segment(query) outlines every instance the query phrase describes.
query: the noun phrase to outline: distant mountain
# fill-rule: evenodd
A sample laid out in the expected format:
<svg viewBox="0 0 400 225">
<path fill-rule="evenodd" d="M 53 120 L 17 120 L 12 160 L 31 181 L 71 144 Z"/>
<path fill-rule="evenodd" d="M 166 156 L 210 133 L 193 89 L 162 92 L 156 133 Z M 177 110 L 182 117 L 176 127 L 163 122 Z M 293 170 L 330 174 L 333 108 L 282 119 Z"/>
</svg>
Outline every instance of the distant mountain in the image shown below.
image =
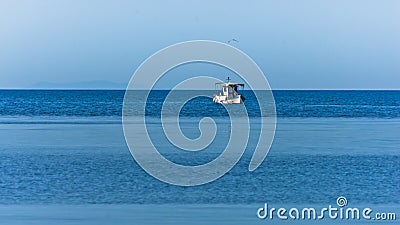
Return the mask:
<svg viewBox="0 0 400 225">
<path fill-rule="evenodd" d="M 36 83 L 29 87 L 27 88 L 34 89 L 115 89 L 122 90 L 126 89 L 127 85 L 128 84 L 122 83 L 118 83 L 109 81 L 101 80 L 96 80 L 94 81 L 88 81 L 78 82 L 66 83 L 44 82 L 40 82 Z"/>
</svg>

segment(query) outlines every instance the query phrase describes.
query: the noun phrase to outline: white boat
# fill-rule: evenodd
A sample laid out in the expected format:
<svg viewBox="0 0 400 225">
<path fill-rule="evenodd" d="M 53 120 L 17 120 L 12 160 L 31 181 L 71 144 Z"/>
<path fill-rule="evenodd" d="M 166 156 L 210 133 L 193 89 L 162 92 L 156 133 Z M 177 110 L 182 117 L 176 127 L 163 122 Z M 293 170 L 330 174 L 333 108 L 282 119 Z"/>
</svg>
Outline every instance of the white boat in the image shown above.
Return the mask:
<svg viewBox="0 0 400 225">
<path fill-rule="evenodd" d="M 243 103 L 245 99 L 243 95 L 239 93 L 239 87 L 241 87 L 243 92 L 244 86 L 244 84 L 240 83 L 234 83 L 230 82 L 229 83 L 230 79 L 228 76 L 228 82 L 215 83 L 215 92 L 213 96 L 213 100 L 215 103 L 226 104 L 239 104 Z"/>
</svg>

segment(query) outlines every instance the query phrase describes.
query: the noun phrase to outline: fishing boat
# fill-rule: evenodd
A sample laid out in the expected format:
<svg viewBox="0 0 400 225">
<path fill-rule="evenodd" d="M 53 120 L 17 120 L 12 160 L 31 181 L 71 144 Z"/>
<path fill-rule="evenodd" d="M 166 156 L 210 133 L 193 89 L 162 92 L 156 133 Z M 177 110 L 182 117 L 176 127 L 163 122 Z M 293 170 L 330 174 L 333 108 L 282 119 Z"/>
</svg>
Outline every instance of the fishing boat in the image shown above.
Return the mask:
<svg viewBox="0 0 400 225">
<path fill-rule="evenodd" d="M 241 92 L 240 94 L 239 91 L 240 87 L 242 93 L 244 88 L 244 83 L 234 83 L 230 82 L 230 78 L 228 76 L 227 81 L 228 82 L 223 82 L 215 83 L 215 92 L 213 96 L 213 100 L 215 103 L 224 104 L 239 104 L 243 103 L 245 99 Z"/>
</svg>

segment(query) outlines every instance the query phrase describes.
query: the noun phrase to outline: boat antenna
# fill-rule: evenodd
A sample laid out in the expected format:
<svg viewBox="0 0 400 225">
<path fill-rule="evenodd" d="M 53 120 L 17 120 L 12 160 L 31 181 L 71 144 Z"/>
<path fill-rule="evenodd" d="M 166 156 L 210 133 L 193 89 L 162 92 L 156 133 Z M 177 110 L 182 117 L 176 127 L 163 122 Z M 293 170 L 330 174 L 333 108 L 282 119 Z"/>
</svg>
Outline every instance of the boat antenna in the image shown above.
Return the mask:
<svg viewBox="0 0 400 225">
<path fill-rule="evenodd" d="M 227 81 L 229 82 L 231 80 L 229 76 L 228 75 Z"/>
</svg>

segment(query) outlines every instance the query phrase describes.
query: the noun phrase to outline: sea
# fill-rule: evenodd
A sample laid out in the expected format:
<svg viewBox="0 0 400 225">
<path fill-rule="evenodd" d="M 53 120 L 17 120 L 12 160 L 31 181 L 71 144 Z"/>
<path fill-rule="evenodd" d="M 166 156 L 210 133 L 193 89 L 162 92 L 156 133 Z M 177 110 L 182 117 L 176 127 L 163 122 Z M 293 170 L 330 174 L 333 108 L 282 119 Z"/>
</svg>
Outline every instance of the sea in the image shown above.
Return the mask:
<svg viewBox="0 0 400 225">
<path fill-rule="evenodd" d="M 122 109 L 125 91 L 121 90 L 0 90 L 0 224 L 267 224 L 293 224 L 368 223 L 391 224 L 397 221 L 382 220 L 358 221 L 346 220 L 292 221 L 275 219 L 263 220 L 257 217 L 257 210 L 266 203 L 271 207 L 337 206 L 338 197 L 346 197 L 348 207 L 367 207 L 383 212 L 396 212 L 400 217 L 400 91 L 370 90 L 273 90 L 277 120 L 275 137 L 269 152 L 262 165 L 250 173 L 248 166 L 253 153 L 256 140 L 250 139 L 249 145 L 239 162 L 226 174 L 213 182 L 193 187 L 183 187 L 162 182 L 145 172 L 133 158 L 125 141 L 122 125 Z M 162 128 L 161 113 L 168 90 L 153 90 L 147 99 L 144 113 L 133 109 L 138 118 L 145 117 L 152 141 L 164 156 L 172 161 L 188 165 L 200 165 L 216 158 L 223 151 L 230 133 L 230 119 L 225 107 L 212 102 L 213 90 L 195 91 L 203 95 L 185 102 L 192 91 L 179 91 L 176 104 L 183 104 L 179 115 L 181 128 L 184 135 L 192 139 L 200 137 L 199 121 L 206 116 L 215 120 L 219 131 L 214 142 L 204 150 L 191 154 L 181 151 L 168 141 Z M 252 131 L 259 127 L 261 114 L 253 91 L 244 91 L 245 103 Z M 166 117 L 171 116 L 174 110 L 164 107 Z"/>
</svg>

